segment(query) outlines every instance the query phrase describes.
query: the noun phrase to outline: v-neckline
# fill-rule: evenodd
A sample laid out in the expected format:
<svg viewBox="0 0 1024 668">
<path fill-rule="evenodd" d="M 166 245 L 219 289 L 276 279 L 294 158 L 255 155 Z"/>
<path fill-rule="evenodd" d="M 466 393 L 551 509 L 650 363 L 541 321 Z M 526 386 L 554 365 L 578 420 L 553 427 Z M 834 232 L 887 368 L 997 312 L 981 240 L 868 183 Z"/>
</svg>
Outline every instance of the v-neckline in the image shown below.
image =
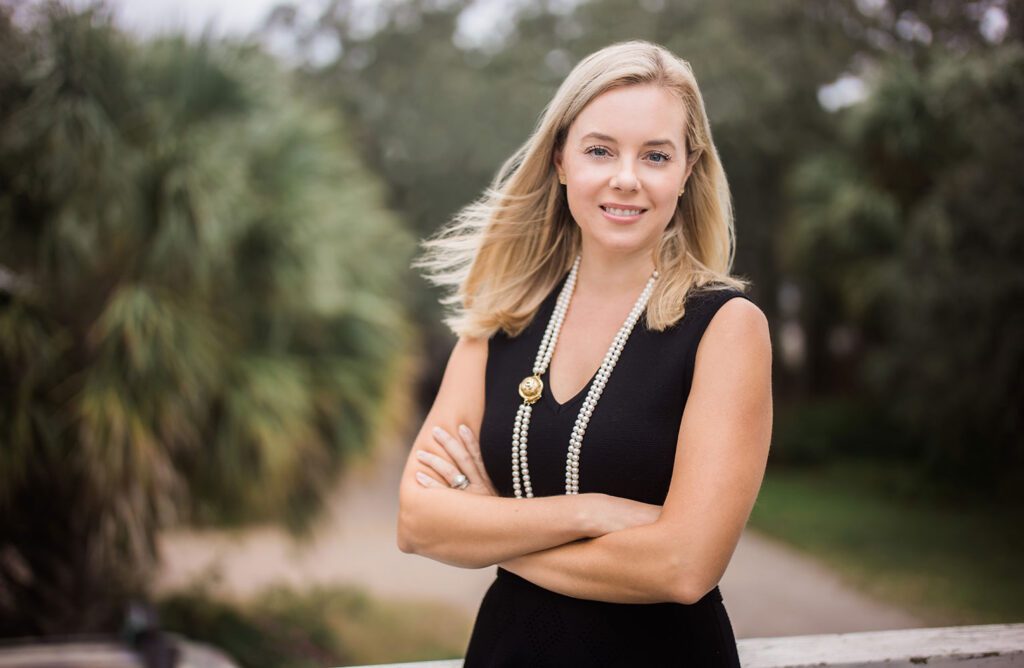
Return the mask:
<svg viewBox="0 0 1024 668">
<path fill-rule="evenodd" d="M 550 376 L 550 364 L 547 370 L 542 374 L 541 378 L 547 391 L 543 391 L 543 398 L 548 400 L 549 404 L 553 409 L 555 413 L 561 413 L 580 401 L 586 395 L 594 381 L 601 367 L 601 364 L 580 391 L 563 403 L 559 403 L 555 397 L 551 389 Z"/>
</svg>

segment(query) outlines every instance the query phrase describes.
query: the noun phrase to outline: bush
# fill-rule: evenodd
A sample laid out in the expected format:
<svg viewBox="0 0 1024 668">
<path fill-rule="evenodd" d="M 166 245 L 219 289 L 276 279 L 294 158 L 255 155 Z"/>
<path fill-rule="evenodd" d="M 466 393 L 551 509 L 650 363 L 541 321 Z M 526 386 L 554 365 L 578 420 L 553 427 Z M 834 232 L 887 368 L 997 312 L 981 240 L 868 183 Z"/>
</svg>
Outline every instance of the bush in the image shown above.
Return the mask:
<svg viewBox="0 0 1024 668">
<path fill-rule="evenodd" d="M 248 605 L 218 601 L 201 587 L 171 596 L 158 603 L 163 628 L 219 647 L 246 668 L 306 668 L 450 658 L 462 656 L 468 636 L 470 620 L 451 608 L 440 604 L 387 602 L 378 601 L 353 588 L 333 586 L 300 592 L 279 588 L 269 590 Z"/>
<path fill-rule="evenodd" d="M 776 413 L 770 456 L 773 463 L 789 465 L 813 465 L 851 456 L 867 456 L 884 458 L 908 456 L 915 451 L 912 441 L 900 424 L 883 409 L 851 399 L 825 399 L 781 406 Z"/>
</svg>

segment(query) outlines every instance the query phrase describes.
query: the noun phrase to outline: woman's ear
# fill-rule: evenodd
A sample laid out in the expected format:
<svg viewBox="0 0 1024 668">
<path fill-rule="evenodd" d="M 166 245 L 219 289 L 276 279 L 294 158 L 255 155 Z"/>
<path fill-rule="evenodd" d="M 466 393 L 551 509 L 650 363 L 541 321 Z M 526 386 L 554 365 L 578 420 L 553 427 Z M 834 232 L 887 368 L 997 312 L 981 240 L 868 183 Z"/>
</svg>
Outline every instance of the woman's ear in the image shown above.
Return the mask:
<svg viewBox="0 0 1024 668">
<path fill-rule="evenodd" d="M 688 180 L 696 163 L 702 155 L 702 149 L 696 149 L 689 153 L 686 158 L 686 165 L 683 182 L 685 184 Z"/>
<path fill-rule="evenodd" d="M 565 179 L 563 165 L 563 154 L 561 149 L 557 149 L 554 153 L 553 159 L 553 163 L 560 183 L 565 184 Z"/>
</svg>

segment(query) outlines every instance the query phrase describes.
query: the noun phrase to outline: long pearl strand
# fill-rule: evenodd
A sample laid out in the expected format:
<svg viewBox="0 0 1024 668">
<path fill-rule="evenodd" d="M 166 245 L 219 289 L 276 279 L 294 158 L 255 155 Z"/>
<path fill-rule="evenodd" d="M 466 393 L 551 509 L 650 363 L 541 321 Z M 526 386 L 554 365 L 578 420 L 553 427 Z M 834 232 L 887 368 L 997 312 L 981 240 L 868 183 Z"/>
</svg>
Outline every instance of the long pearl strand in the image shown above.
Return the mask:
<svg viewBox="0 0 1024 668">
<path fill-rule="evenodd" d="M 568 307 L 573 294 L 581 258 L 577 256 L 567 279 L 560 293 L 541 342 L 533 368 L 533 374 L 520 383 L 519 391 L 524 400 L 518 409 L 513 430 L 512 453 L 512 473 L 514 494 L 518 498 L 532 498 L 533 492 L 528 468 L 527 453 L 527 439 L 532 406 L 540 397 L 544 386 L 540 379 L 549 366 Z M 658 272 L 654 271 L 652 275 L 627 318 L 613 340 L 592 383 L 575 422 L 569 442 L 566 461 L 565 495 L 579 494 L 579 460 L 584 435 L 593 412 L 627 340 L 649 301 Z"/>
</svg>

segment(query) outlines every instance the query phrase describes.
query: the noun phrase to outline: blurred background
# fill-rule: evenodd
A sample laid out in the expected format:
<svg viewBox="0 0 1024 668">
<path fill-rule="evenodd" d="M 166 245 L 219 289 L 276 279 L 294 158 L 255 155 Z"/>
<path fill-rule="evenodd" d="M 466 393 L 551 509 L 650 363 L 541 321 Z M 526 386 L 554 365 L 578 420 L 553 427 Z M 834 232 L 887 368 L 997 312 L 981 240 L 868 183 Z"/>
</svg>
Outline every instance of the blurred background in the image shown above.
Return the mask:
<svg viewBox="0 0 1024 668">
<path fill-rule="evenodd" d="M 55 2 L 0 0 L 0 649 L 31 641 L 115 638 L 130 645 L 161 629 L 218 647 L 243 666 L 325 666 L 462 656 L 475 609 L 494 571 L 462 571 L 397 551 L 394 536 L 398 475 L 454 341 L 441 325 L 436 292 L 408 268 L 418 243 L 479 194 L 504 160 L 525 140 L 560 81 L 581 57 L 615 40 L 655 40 L 691 62 L 699 81 L 735 201 L 738 243 L 735 272 L 753 280 L 753 297 L 770 319 L 775 349 L 775 426 L 768 472 L 749 526 L 721 588 L 739 638 L 1024 620 L 1024 168 L 1024 6 L 1009 0 L 717 0 L 391 0 Z"/>
</svg>

